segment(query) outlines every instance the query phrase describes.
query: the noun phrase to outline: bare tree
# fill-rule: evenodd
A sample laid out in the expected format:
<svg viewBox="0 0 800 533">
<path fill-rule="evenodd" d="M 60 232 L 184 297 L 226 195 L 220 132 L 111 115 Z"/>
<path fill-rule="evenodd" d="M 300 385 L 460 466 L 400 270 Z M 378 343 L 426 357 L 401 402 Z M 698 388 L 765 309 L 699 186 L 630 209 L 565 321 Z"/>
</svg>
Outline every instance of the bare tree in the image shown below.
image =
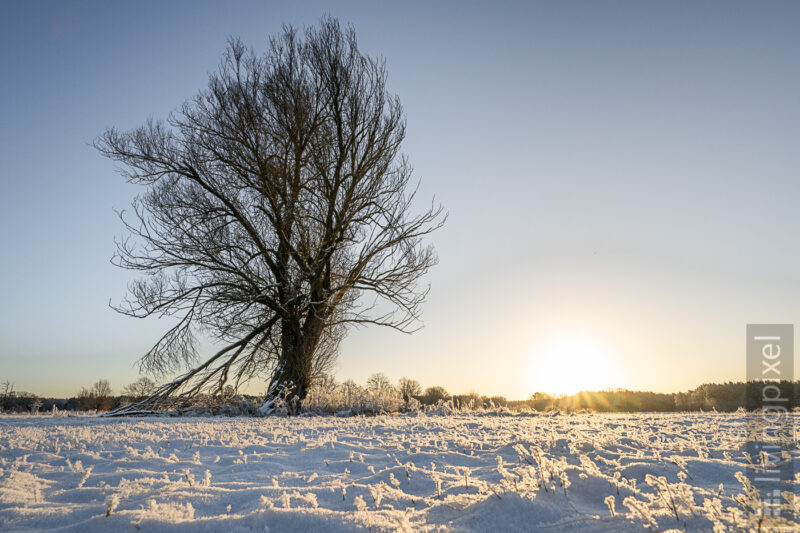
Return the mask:
<svg viewBox="0 0 800 533">
<path fill-rule="evenodd" d="M 156 383 L 151 379 L 147 377 L 140 377 L 139 379 L 123 388 L 123 394 L 137 400 L 141 400 L 146 398 L 156 390 Z"/>
<path fill-rule="evenodd" d="M 398 389 L 404 400 L 404 401 L 408 402 L 412 398 L 421 395 L 422 391 L 421 386 L 418 381 L 408 378 L 403 378 L 399 379 L 398 385 Z"/>
<path fill-rule="evenodd" d="M 0 409 L 3 411 L 10 411 L 13 405 L 13 400 L 17 393 L 14 390 L 14 384 L 9 380 L 5 380 L 0 386 Z"/>
<path fill-rule="evenodd" d="M 315 376 L 314 386 L 317 390 L 322 391 L 329 393 L 333 393 L 339 386 L 334 377 L 328 373 L 324 372 Z"/>
<path fill-rule="evenodd" d="M 352 379 L 348 379 L 341 383 L 339 388 L 341 392 L 344 397 L 346 405 L 353 405 L 357 398 L 361 396 L 364 390 L 356 383 Z"/>
<path fill-rule="evenodd" d="M 91 391 L 95 397 L 100 398 L 107 398 L 111 397 L 113 393 L 112 389 L 108 380 L 103 379 L 99 380 L 92 386 Z"/>
<path fill-rule="evenodd" d="M 348 325 L 377 324 L 408 332 L 416 330 L 427 288 L 417 285 L 420 278 L 436 261 L 435 253 L 422 239 L 445 221 L 440 205 L 417 211 L 413 206 L 416 189 L 409 187 L 413 171 L 400 151 L 406 126 L 399 99 L 387 91 L 385 62 L 360 53 L 353 28 L 342 29 L 335 19 L 328 18 L 301 34 L 289 27 L 270 41 L 267 53 L 261 56 L 232 39 L 218 71 L 210 77 L 208 88 L 186 103 L 165 122 L 152 122 L 128 133 L 110 129 L 94 143 L 102 153 L 121 164 L 127 179 L 148 189 L 133 202 L 132 216 L 120 215 L 131 235 L 117 244 L 116 264 L 146 274 L 130 286 L 130 296 L 116 309 L 133 317 L 175 316 L 176 322 L 139 361 L 143 370 L 163 376 L 188 367 L 187 373 L 159 388 L 151 398 L 126 410 L 164 406 L 171 397 L 181 402 L 209 389 L 219 390 L 231 379 L 237 386 L 255 376 L 271 376 L 262 413 L 271 412 L 280 398 L 304 399 L 312 378 L 330 367 Z M 198 331 L 208 334 L 223 347 L 199 364 L 194 342 Z"/>
<path fill-rule="evenodd" d="M 94 383 L 90 389 L 82 388 L 77 395 L 82 408 L 88 410 L 109 410 L 113 405 L 112 389 L 108 380 L 102 379 Z"/>
<path fill-rule="evenodd" d="M 367 390 L 374 392 L 383 391 L 392 388 L 392 385 L 389 379 L 382 373 L 375 373 L 368 378 L 366 385 Z"/>
<path fill-rule="evenodd" d="M 446 400 L 451 397 L 449 393 L 443 387 L 439 386 L 434 386 L 426 389 L 424 394 L 421 399 L 421 402 L 425 404 L 431 405 L 435 404 L 441 400 Z"/>
</svg>

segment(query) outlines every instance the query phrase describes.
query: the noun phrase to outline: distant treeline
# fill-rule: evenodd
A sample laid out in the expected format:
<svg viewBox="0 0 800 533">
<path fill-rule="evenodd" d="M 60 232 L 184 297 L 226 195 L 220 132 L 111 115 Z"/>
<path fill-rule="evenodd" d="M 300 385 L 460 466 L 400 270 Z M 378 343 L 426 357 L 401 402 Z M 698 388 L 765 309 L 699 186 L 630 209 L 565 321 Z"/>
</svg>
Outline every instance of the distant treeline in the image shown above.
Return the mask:
<svg viewBox="0 0 800 533">
<path fill-rule="evenodd" d="M 765 404 L 761 399 L 765 394 L 768 399 L 781 398 L 787 401 L 778 403 L 789 409 L 800 407 L 800 381 L 783 381 L 775 383 L 751 382 L 733 382 L 704 384 L 688 392 L 670 393 L 659 393 L 618 389 L 600 391 L 582 392 L 569 396 L 555 397 L 542 393 L 537 393 L 527 400 L 508 402 L 508 408 L 515 409 L 529 407 L 540 411 L 555 409 L 566 411 L 588 410 L 602 412 L 679 411 L 709 411 L 732 412 L 740 408 L 751 410 Z"/>
<path fill-rule="evenodd" d="M 148 378 L 140 378 L 139 380 L 124 387 L 123 394 L 118 396 L 114 395 L 108 380 L 99 380 L 89 388 L 82 388 L 75 397 L 65 398 L 48 398 L 40 397 L 30 392 L 16 391 L 13 384 L 8 380 L 0 383 L 0 412 L 11 413 L 33 413 L 59 411 L 108 411 L 142 398 L 146 396 L 155 389 L 155 383 Z"/>
<path fill-rule="evenodd" d="M 594 412 L 655 412 L 708 411 L 731 412 L 741 408 L 750 410 L 761 405 L 763 395 L 772 401 L 777 397 L 786 400 L 779 403 L 789 409 L 800 408 L 800 381 L 784 381 L 773 383 L 751 382 L 733 382 L 704 384 L 688 392 L 670 393 L 659 393 L 621 389 L 610 389 L 599 391 L 586 391 L 567 396 L 556 396 L 538 392 L 526 400 L 509 401 L 503 396 L 486 397 L 478 394 L 450 395 L 442 386 L 429 387 L 423 391 L 417 382 L 403 378 L 397 388 L 389 384 L 382 374 L 376 374 L 378 387 L 392 387 L 408 401 L 411 397 L 423 405 L 435 405 L 442 401 L 451 401 L 454 408 L 462 410 L 507 408 L 513 411 L 532 409 L 539 411 L 559 410 L 569 412 L 585 411 Z M 143 398 L 156 386 L 145 377 L 125 387 L 123 395 L 113 396 L 107 381 L 101 380 L 88 389 L 82 389 L 77 396 L 69 398 L 43 398 L 31 393 L 15 391 L 8 381 L 0 385 L 0 413 L 33 413 L 54 411 L 108 411 Z M 230 387 L 226 387 L 224 393 L 216 396 L 206 396 L 200 401 L 211 406 L 220 406 L 235 399 L 235 391 Z M 356 385 L 351 382 L 331 385 L 339 388 Z M 256 396 L 239 396 L 251 402 L 259 402 Z M 377 385 L 368 381 L 367 389 Z"/>
</svg>

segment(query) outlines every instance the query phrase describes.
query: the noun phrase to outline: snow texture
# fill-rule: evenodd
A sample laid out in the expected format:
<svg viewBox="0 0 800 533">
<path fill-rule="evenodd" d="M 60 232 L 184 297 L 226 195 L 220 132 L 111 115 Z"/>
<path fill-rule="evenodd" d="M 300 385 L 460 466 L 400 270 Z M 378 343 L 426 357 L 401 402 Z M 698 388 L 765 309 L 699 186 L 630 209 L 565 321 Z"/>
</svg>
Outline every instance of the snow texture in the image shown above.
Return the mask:
<svg viewBox="0 0 800 533">
<path fill-rule="evenodd" d="M 0 529 L 4 531 L 223 531 L 242 532 L 437 531 L 487 532 L 540 531 L 726 531 L 749 531 L 745 510 L 754 502 L 743 473 L 750 462 L 743 449 L 745 418 L 742 414 L 516 415 L 457 413 L 445 416 L 420 414 L 366 417 L 224 418 L 190 418 L 0 417 Z M 787 483 L 785 498 L 793 513 L 797 480 Z M 794 451 L 786 459 L 798 463 L 798 453 Z"/>
</svg>

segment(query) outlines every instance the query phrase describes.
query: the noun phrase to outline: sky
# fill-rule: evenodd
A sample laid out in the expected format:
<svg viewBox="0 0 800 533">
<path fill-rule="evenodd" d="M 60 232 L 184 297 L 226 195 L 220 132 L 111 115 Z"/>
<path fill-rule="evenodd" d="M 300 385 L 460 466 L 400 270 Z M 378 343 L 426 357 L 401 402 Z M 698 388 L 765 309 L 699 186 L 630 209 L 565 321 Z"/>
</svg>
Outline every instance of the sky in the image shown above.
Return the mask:
<svg viewBox="0 0 800 533">
<path fill-rule="evenodd" d="M 350 2 L 36 2 L 0 1 L 0 280 L 0 380 L 11 379 L 17 389 L 50 396 L 68 396 L 104 377 L 116 391 L 139 376 L 135 362 L 169 325 L 163 319 L 139 320 L 116 314 L 108 304 L 119 301 L 135 274 L 110 265 L 114 238 L 125 234 L 114 210 L 126 208 L 140 189 L 127 183 L 89 144 L 108 127 L 133 128 L 151 117 L 162 118 L 199 90 L 217 67 L 229 36 L 237 36 L 260 52 L 284 23 L 303 28 L 327 13 L 355 26 L 362 52 L 386 57 L 390 89 L 399 95 L 408 118 L 405 151 L 422 183 L 421 198 L 437 197 L 449 212 L 448 224 L 430 237 L 441 260 L 425 279 L 431 284 L 422 330 L 410 336 L 387 329 L 354 329 L 342 346 L 336 377 L 364 382 L 370 374 L 381 371 L 394 381 L 404 376 L 457 393 L 473 392 L 522 399 L 536 391 L 565 392 L 576 383 L 591 388 L 619 387 L 666 392 L 687 390 L 706 382 L 744 379 L 746 323 L 800 323 L 800 249 L 797 245 L 800 153 L 800 4 L 793 2 Z"/>
</svg>

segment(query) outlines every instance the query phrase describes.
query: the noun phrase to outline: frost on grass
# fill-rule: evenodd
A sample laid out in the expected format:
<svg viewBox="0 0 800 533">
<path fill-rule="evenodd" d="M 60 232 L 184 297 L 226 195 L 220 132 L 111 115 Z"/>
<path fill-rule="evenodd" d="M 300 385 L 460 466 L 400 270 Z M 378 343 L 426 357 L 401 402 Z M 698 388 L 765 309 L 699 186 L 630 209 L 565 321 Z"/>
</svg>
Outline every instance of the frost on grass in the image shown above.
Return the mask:
<svg viewBox="0 0 800 533">
<path fill-rule="evenodd" d="M 55 529 L 62 531 L 172 531 L 178 529 L 212 531 L 528 531 L 536 529 L 555 531 L 758 531 L 759 524 L 752 516 L 760 501 L 744 472 L 759 465 L 759 457 L 747 457 L 742 446 L 746 423 L 742 414 L 663 414 L 545 416 L 528 413 L 517 416 L 439 409 L 434 413 L 363 417 L 231 418 L 129 419 L 0 417 L 0 531 Z M 800 476 L 786 485 L 781 501 L 792 523 L 760 523 L 761 529 L 796 526 L 800 503 L 795 497 Z M 798 462 L 798 451 L 792 450 L 783 460 Z"/>
</svg>

